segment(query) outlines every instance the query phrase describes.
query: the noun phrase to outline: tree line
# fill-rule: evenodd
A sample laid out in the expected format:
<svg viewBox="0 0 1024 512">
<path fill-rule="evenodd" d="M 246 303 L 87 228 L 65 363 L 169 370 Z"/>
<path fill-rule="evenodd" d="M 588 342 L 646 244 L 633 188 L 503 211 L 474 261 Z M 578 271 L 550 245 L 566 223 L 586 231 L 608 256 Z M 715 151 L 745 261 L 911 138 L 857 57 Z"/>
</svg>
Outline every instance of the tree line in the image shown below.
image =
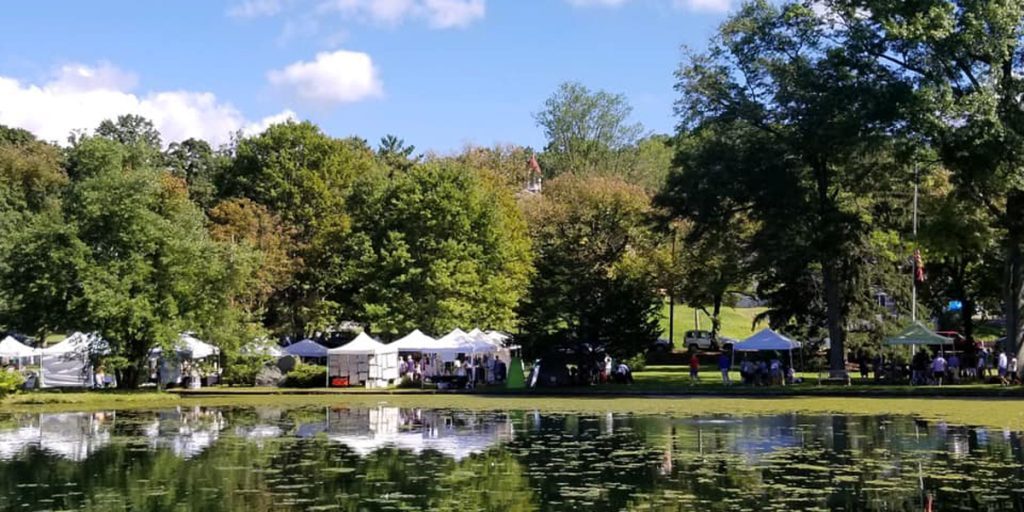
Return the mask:
<svg viewBox="0 0 1024 512">
<path fill-rule="evenodd" d="M 139 116 L 125 115 L 102 123 L 90 133 L 73 133 L 64 146 L 39 140 L 23 129 L 0 127 L 0 329 L 42 338 L 75 330 L 100 332 L 112 349 L 102 363 L 128 387 L 142 381 L 149 350 L 172 345 L 181 331 L 192 331 L 220 346 L 231 359 L 252 339 L 324 337 L 354 323 L 386 341 L 418 329 L 435 334 L 476 326 L 516 333 L 534 354 L 579 338 L 604 343 L 621 356 L 636 354 L 657 335 L 658 289 L 643 254 L 657 246 L 645 225 L 652 188 L 667 171 L 671 153 L 661 138 L 596 140 L 583 151 L 573 147 L 537 153 L 521 146 L 469 147 L 453 155 L 420 154 L 398 137 L 385 136 L 375 148 L 360 138 L 334 138 L 308 122 L 285 122 L 217 149 L 196 138 L 165 145 L 152 122 Z M 558 121 L 580 126 L 596 123 L 611 108 L 623 119 L 629 112 L 623 97 L 589 111 L 553 114 Z M 543 194 L 525 191 L 536 157 L 545 163 L 547 180 Z M 571 94 L 550 109 L 606 96 L 569 83 L 563 89 Z M 593 172 L 604 160 L 628 168 L 636 175 L 627 181 L 616 172 Z"/>
<path fill-rule="evenodd" d="M 0 128 L 0 328 L 39 336 L 71 330 L 100 331 L 113 347 L 107 362 L 129 386 L 137 382 L 149 348 L 171 344 L 180 330 L 194 330 L 231 352 L 260 335 L 297 338 L 332 332 L 351 321 L 388 341 L 417 327 L 436 335 L 457 327 L 476 326 L 513 332 L 529 354 L 590 342 L 624 358 L 642 352 L 659 334 L 660 311 L 669 296 L 706 311 L 717 329 L 722 308 L 747 294 L 768 305 L 761 321 L 807 340 L 830 339 L 830 367 L 840 371 L 850 348 L 880 350 L 883 337 L 908 320 L 910 308 L 974 336 L 976 315 L 1004 316 L 1010 353 L 1020 348 L 1024 291 L 1024 198 L 1021 34 L 1024 6 L 957 1 L 829 0 L 814 3 L 748 1 L 720 26 L 704 51 L 687 53 L 677 71 L 676 133 L 655 135 L 633 121 L 627 98 L 574 83 L 562 84 L 533 117 L 548 139 L 541 151 L 517 145 L 470 147 L 450 155 L 421 154 L 396 136 L 385 136 L 375 148 L 363 139 L 330 137 L 309 122 L 284 122 L 216 149 L 196 138 L 165 145 L 150 121 L 124 115 L 57 146 L 16 128 Z M 920 250 L 928 279 L 918 283 L 918 304 L 912 304 L 913 251 Z M 914 234 L 914 187 L 919 188 L 920 229 Z M 544 175 L 542 192 L 524 190 L 538 171 Z M 960 311 L 947 311 L 951 299 L 964 305 Z"/>
</svg>

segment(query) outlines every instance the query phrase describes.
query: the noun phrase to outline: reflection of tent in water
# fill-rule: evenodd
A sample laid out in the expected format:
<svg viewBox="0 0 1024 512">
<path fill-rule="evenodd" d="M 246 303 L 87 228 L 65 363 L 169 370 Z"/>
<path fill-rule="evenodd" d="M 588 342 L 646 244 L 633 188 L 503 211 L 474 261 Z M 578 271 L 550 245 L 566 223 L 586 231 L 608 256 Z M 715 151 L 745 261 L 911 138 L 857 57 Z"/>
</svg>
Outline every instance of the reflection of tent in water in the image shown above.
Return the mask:
<svg viewBox="0 0 1024 512">
<path fill-rule="evenodd" d="M 0 459 L 9 459 L 15 457 L 28 447 L 33 446 L 59 457 L 76 461 L 83 460 L 93 452 L 108 444 L 111 436 L 108 421 L 113 419 L 113 413 L 100 413 L 43 414 L 25 417 L 22 424 L 11 430 L 0 430 Z"/>
<path fill-rule="evenodd" d="M 402 429 L 402 412 L 399 408 L 381 406 L 373 409 L 333 410 L 328 411 L 327 435 L 330 440 L 343 443 L 362 457 L 380 449 L 390 447 L 421 453 L 427 450 L 434 450 L 458 460 L 483 451 L 511 437 L 512 425 L 506 418 L 499 421 L 474 421 L 473 415 L 469 413 L 465 416 L 435 411 L 422 411 L 419 418 L 421 425 L 417 425 L 410 430 Z"/>
<path fill-rule="evenodd" d="M 144 433 L 149 439 L 149 445 L 153 448 L 163 448 L 171 450 L 175 455 L 187 459 L 197 456 L 216 442 L 224 425 L 224 420 L 219 410 L 206 410 L 196 407 L 192 409 L 179 409 L 159 412 L 156 420 L 144 427 Z"/>
</svg>

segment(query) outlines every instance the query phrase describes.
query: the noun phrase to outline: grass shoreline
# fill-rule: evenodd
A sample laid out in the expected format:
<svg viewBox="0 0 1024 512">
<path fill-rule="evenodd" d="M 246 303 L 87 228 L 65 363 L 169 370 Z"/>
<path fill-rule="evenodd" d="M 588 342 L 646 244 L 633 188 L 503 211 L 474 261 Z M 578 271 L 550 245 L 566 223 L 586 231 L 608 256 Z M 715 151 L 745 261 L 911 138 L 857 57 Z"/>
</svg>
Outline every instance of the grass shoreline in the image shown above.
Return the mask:
<svg viewBox="0 0 1024 512">
<path fill-rule="evenodd" d="M 724 415 L 829 414 L 891 416 L 907 416 L 959 425 L 979 426 L 1024 431 L 1024 410 L 1019 399 L 997 396 L 965 398 L 961 397 L 934 397 L 927 399 L 910 396 L 894 396 L 885 398 L 857 396 L 767 395 L 729 396 L 717 395 L 587 394 L 561 395 L 537 392 L 513 394 L 509 393 L 430 393 L 408 392 L 374 393 L 312 392 L 239 389 L 234 392 L 177 393 L 149 391 L 128 392 L 112 391 L 82 393 L 36 392 L 16 395 L 0 400 L 0 414 L 24 414 L 129 410 L 156 410 L 183 407 L 325 407 L 370 408 L 383 405 L 407 408 L 435 408 L 469 410 L 522 410 L 554 413 L 663 415 L 680 416 Z"/>
</svg>

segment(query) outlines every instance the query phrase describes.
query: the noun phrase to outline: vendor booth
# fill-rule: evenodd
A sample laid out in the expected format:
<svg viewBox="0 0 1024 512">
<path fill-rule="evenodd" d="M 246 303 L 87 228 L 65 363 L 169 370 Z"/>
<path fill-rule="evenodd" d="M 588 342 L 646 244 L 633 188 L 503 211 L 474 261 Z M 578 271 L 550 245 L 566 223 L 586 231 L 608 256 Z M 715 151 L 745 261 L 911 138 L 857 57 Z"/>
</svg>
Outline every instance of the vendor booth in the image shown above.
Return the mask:
<svg viewBox="0 0 1024 512">
<path fill-rule="evenodd" d="M 40 383 L 42 388 L 91 388 L 94 384 L 94 378 L 92 362 L 94 356 L 105 354 L 109 351 L 106 342 L 97 335 L 77 332 L 55 345 L 41 350 L 41 370 Z"/>
<path fill-rule="evenodd" d="M 924 324 L 919 321 L 915 321 L 909 325 L 899 333 L 892 337 L 886 339 L 886 344 L 892 346 L 910 346 L 923 345 L 938 346 L 942 347 L 947 346 L 951 346 L 955 343 L 953 339 L 939 335 L 927 328 Z"/>
<path fill-rule="evenodd" d="M 801 344 L 768 328 L 766 328 L 751 336 L 744 340 L 733 345 L 733 352 L 785 351 L 789 352 L 790 368 L 793 364 L 792 351 L 800 348 Z"/>
<path fill-rule="evenodd" d="M 326 358 L 328 354 L 328 349 L 324 346 L 310 339 L 305 339 L 284 347 L 283 351 L 287 354 L 307 361 L 312 360 L 322 365 L 322 360 Z"/>
<path fill-rule="evenodd" d="M 181 333 L 174 347 L 173 356 L 167 357 L 159 347 L 150 350 L 150 357 L 155 360 L 155 364 L 159 365 L 159 385 L 178 385 L 183 383 L 183 374 L 182 367 L 185 362 L 189 367 L 190 373 L 194 373 L 193 377 L 200 377 L 198 370 L 193 366 L 196 362 L 209 359 L 214 369 L 214 375 L 207 376 L 207 384 L 214 384 L 216 371 L 219 367 L 219 357 L 220 351 L 218 347 L 198 339 L 191 333 Z M 200 379 L 192 379 L 189 383 L 192 388 L 200 387 Z"/>
<path fill-rule="evenodd" d="M 10 361 L 20 367 L 26 364 L 31 364 L 32 360 L 40 355 L 40 351 L 24 344 L 9 336 L 0 341 L 0 359 Z"/>
<path fill-rule="evenodd" d="M 340 387 L 362 385 L 369 387 L 386 387 L 398 379 L 398 351 L 395 347 L 383 344 L 375 340 L 365 333 L 361 334 L 347 344 L 337 348 L 328 350 L 328 385 L 332 387 Z"/>
</svg>

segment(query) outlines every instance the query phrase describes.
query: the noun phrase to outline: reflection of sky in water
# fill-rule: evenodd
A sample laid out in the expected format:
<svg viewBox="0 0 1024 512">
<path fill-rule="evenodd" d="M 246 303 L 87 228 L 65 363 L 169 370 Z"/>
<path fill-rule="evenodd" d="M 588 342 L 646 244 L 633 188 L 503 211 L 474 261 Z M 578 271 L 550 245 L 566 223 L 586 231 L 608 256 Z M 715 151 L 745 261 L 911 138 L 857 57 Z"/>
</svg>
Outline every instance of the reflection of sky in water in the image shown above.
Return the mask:
<svg viewBox="0 0 1024 512">
<path fill-rule="evenodd" d="M 964 427 L 903 417 L 805 415 L 678 417 L 663 416 L 546 414 L 533 411 L 485 412 L 398 408 L 384 405 L 370 408 L 316 407 L 298 409 L 186 407 L 156 411 L 0 415 L 0 510 L 78 508 L 74 493 L 30 490 L 35 486 L 69 479 L 82 489 L 106 488 L 113 508 L 130 508 L 117 496 L 118 486 L 143 485 L 156 497 L 178 486 L 179 496 L 167 502 L 183 505 L 184 496 L 214 495 L 233 504 L 222 492 L 250 496 L 223 510 L 307 509 L 305 505 L 332 506 L 345 496 L 342 509 L 387 510 L 397 508 L 395 502 L 482 483 L 457 510 L 502 510 L 513 508 L 501 500 L 485 507 L 473 498 L 489 492 L 526 492 L 541 510 L 623 510 L 664 507 L 671 510 L 727 509 L 759 510 L 767 502 L 785 509 L 918 510 L 929 493 L 937 498 L 935 509 L 991 510 L 1024 508 L 1016 483 L 1024 476 L 1020 438 L 1015 432 Z M 137 484 L 115 479 L 121 462 L 140 472 Z M 426 501 L 404 503 L 412 510 L 442 506 Z M 180 465 L 162 477 L 158 469 L 175 461 Z M 71 500 L 59 506 L 46 500 L 55 494 Z M 94 483 L 105 474 L 114 480 Z M 59 465 L 64 473 L 47 473 Z"/>
</svg>

